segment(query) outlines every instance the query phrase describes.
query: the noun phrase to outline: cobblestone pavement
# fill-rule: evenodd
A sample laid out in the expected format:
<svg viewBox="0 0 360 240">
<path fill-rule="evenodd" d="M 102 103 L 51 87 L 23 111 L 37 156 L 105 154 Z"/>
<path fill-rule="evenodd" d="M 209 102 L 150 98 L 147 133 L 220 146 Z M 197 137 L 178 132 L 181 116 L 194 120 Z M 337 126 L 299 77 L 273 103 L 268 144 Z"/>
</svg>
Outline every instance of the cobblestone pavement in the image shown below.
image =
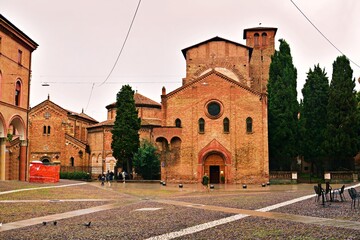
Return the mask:
<svg viewBox="0 0 360 240">
<path fill-rule="evenodd" d="M 248 186 L 247 190 L 235 185 L 217 185 L 210 192 L 204 191 L 200 185 L 185 185 L 182 189 L 175 184 L 166 185 L 141 183 L 114 183 L 102 186 L 97 182 L 92 182 L 81 185 L 70 185 L 78 182 L 61 180 L 60 183 L 47 185 L 8 181 L 0 181 L 0 223 L 0 239 L 360 239 L 360 209 L 351 209 L 351 201 L 346 191 L 347 202 L 329 202 L 324 207 L 315 201 L 313 194 L 313 185 L 302 184 L 294 185 Z M 38 188 L 34 190 L 7 192 L 16 189 L 27 189 Z M 90 226 L 84 226 L 90 222 Z"/>
</svg>

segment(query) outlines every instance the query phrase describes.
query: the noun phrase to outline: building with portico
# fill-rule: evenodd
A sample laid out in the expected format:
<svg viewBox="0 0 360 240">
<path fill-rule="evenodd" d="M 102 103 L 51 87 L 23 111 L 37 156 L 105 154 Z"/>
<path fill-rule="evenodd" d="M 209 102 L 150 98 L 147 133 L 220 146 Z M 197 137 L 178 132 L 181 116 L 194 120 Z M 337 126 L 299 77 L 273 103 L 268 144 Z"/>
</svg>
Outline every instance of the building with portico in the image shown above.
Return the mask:
<svg viewBox="0 0 360 240">
<path fill-rule="evenodd" d="M 0 180 L 18 180 L 25 181 L 27 178 L 28 167 L 29 163 L 27 154 L 28 150 L 28 118 L 29 102 L 32 53 L 39 45 L 30 38 L 2 15 L 0 13 Z"/>
</svg>

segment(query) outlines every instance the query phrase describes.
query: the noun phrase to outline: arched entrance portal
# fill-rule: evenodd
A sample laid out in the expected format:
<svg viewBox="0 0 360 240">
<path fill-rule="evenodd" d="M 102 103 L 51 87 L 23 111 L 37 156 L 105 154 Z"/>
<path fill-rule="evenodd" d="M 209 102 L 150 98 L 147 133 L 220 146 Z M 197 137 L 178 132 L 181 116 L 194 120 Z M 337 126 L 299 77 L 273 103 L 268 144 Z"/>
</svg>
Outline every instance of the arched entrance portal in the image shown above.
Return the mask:
<svg viewBox="0 0 360 240">
<path fill-rule="evenodd" d="M 210 183 L 215 184 L 220 183 L 224 183 L 226 178 L 225 173 L 225 162 L 223 158 L 220 154 L 216 153 L 212 153 L 208 155 L 204 161 L 204 172 L 208 175 L 210 179 Z"/>
</svg>

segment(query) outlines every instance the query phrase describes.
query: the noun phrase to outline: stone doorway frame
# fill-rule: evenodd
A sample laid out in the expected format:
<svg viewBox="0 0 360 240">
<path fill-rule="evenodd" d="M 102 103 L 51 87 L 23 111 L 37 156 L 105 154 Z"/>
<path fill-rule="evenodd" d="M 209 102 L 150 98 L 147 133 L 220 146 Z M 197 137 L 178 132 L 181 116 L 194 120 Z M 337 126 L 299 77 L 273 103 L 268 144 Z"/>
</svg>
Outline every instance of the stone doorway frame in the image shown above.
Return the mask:
<svg viewBox="0 0 360 240">
<path fill-rule="evenodd" d="M 213 154 L 219 155 L 223 159 L 224 163 L 224 169 L 225 183 L 230 183 L 234 180 L 233 179 L 231 168 L 231 156 L 230 151 L 229 151 L 215 139 L 214 139 L 199 152 L 198 157 L 198 182 L 202 182 L 202 178 L 205 173 L 205 162 L 208 156 L 212 155 Z M 221 183 L 221 178 L 220 181 Z"/>
</svg>

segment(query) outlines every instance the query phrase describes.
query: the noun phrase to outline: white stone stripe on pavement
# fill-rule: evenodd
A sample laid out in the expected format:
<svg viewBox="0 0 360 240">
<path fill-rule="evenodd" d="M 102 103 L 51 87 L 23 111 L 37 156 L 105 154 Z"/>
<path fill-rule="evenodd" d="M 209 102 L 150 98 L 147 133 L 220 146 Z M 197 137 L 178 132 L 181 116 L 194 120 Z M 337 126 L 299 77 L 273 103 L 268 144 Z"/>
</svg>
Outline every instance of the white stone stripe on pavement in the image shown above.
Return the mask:
<svg viewBox="0 0 360 240">
<path fill-rule="evenodd" d="M 82 185 L 88 184 L 86 183 L 73 183 L 75 184 L 70 184 L 54 186 L 50 186 L 34 188 L 19 189 L 15 190 L 0 192 L 0 195 L 6 194 L 19 192 L 24 191 L 37 190 L 41 189 L 54 188 L 58 188 L 71 186 Z"/>
<path fill-rule="evenodd" d="M 172 239 L 186 235 L 198 232 L 220 225 L 238 220 L 246 217 L 250 215 L 239 214 L 235 215 L 217 220 L 202 224 L 187 228 L 183 229 L 179 231 L 169 233 L 149 238 L 146 240 L 163 240 Z"/>
<path fill-rule="evenodd" d="M 238 220 L 246 217 L 251 215 L 238 214 L 233 216 L 217 220 L 210 222 L 183 229 L 179 231 L 168 233 L 162 235 L 156 236 L 146 239 L 147 240 L 167 240 L 176 238 L 190 234 L 191 234 L 204 230 L 220 225 Z M 263 208 L 255 210 L 261 212 L 266 212 L 285 206 L 301 201 L 306 200 L 315 196 L 315 194 L 311 194 L 311 195 L 304 196 L 277 204 Z M 359 184 L 354 185 L 344 188 L 346 189 L 360 187 L 360 182 Z"/>
</svg>

